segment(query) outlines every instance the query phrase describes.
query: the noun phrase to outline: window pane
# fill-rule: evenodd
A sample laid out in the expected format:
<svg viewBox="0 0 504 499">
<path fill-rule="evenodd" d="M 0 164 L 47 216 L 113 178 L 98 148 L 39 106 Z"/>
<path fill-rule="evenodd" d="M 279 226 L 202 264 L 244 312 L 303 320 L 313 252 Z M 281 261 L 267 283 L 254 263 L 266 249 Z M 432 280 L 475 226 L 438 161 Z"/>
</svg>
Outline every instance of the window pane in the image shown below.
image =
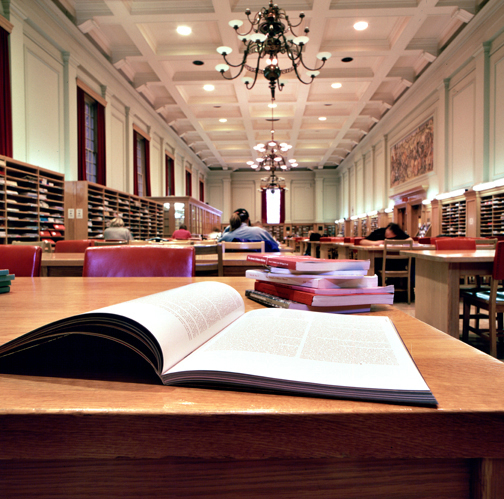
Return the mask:
<svg viewBox="0 0 504 499">
<path fill-rule="evenodd" d="M 280 223 L 280 203 L 281 193 L 280 189 L 276 189 L 272 190 L 267 190 L 266 193 L 267 220 L 266 224 L 276 224 Z"/>
<path fill-rule="evenodd" d="M 95 125 L 96 109 L 96 102 L 92 99 L 87 97 L 85 101 L 85 120 L 86 152 L 85 156 L 86 158 L 86 180 L 92 182 L 96 182 L 97 178 L 96 155 L 96 150 L 97 146 Z"/>
</svg>

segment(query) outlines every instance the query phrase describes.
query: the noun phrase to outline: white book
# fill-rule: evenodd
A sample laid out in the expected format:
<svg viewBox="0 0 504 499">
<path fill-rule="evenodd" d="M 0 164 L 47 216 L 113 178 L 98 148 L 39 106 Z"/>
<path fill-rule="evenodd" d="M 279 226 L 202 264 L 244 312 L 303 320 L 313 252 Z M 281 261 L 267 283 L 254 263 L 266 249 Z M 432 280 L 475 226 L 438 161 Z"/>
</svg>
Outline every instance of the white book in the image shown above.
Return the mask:
<svg viewBox="0 0 504 499">
<path fill-rule="evenodd" d="M 323 277 L 319 275 L 309 274 L 284 274 L 274 273 L 258 270 L 246 270 L 246 277 L 252 279 L 280 284 L 284 284 L 326 289 L 351 288 L 361 288 L 374 287 L 378 286 L 378 277 L 376 274 L 372 276 L 366 276 L 352 274 L 344 275 L 328 275 Z"/>
<path fill-rule="evenodd" d="M 273 308 L 263 308 L 246 313 L 242 296 L 232 287 L 220 282 L 205 281 L 144 297 L 53 322 L 0 347 L 0 372 L 9 361 L 20 367 L 16 356 L 34 352 L 43 342 L 49 349 L 62 340 L 67 348 L 71 339 L 84 335 L 102 342 L 107 339 L 121 351 L 127 346 L 150 363 L 164 385 L 226 386 L 252 390 L 269 391 L 341 398 L 411 404 L 436 405 L 436 400 L 420 373 L 389 317 L 329 314 L 316 312 Z"/>
</svg>

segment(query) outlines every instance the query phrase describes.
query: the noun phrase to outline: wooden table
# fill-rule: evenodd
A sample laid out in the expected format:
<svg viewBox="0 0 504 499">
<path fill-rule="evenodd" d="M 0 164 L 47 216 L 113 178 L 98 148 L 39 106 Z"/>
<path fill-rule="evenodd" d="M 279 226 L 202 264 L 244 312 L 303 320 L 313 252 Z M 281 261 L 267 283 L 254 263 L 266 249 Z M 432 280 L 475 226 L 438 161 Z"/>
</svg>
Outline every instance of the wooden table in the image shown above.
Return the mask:
<svg viewBox="0 0 504 499">
<path fill-rule="evenodd" d="M 77 497 L 189 497 L 250 498 L 307 497 L 314 498 L 357 497 L 361 499 L 420 498 L 501 498 L 504 484 L 504 364 L 389 306 L 380 306 L 375 314 L 390 316 L 440 405 L 437 409 L 386 404 L 164 386 L 158 384 L 91 379 L 0 374 L 0 497 Z M 206 278 L 51 278 L 15 278 L 11 292 L 0 296 L 3 324 L 0 333 L 2 343 L 49 321 Z M 252 284 L 246 278 L 220 278 L 243 293 Z M 247 311 L 261 306 L 246 300 Z"/>
<path fill-rule="evenodd" d="M 493 266 L 495 250 L 483 249 L 473 251 L 445 250 L 441 251 L 431 250 L 423 250 L 401 251 L 401 254 L 411 254 L 415 259 L 415 316 L 419 319 L 458 339 L 460 332 L 459 322 L 460 280 L 461 276 L 491 275 Z"/>
<path fill-rule="evenodd" d="M 84 257 L 84 253 L 42 253 L 41 276 L 65 277 L 74 276 L 82 276 Z M 248 253 L 244 252 L 238 253 L 227 253 L 223 253 L 224 276 L 244 276 L 247 269 L 262 268 L 263 265 L 257 262 L 247 261 L 247 257 Z M 198 255 L 196 260 L 216 261 L 216 255 Z M 286 255 L 291 254 L 287 251 L 283 251 L 276 253 L 269 253 L 270 255 L 279 254 Z"/>
</svg>

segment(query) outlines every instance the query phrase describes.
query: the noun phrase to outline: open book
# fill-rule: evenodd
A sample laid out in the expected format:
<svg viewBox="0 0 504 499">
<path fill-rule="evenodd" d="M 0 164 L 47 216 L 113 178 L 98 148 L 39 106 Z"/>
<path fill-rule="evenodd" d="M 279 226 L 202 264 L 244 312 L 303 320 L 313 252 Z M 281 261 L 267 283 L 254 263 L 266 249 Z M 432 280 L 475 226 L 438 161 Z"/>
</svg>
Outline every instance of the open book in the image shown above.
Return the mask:
<svg viewBox="0 0 504 499">
<path fill-rule="evenodd" d="M 254 390 L 276 391 L 309 395 L 410 404 L 433 405 L 437 403 L 405 347 L 393 324 L 387 317 L 345 316 L 305 311 L 264 308 L 246 313 L 243 299 L 235 289 L 223 283 L 208 281 L 192 284 L 53 322 L 0 346 L 0 371 L 3 359 L 14 359 L 16 352 L 30 350 L 36 352 L 36 346 L 57 344 L 60 340 L 87 335 L 96 335 L 127 346 L 147 361 L 166 385 L 213 386 L 221 384 Z"/>
</svg>

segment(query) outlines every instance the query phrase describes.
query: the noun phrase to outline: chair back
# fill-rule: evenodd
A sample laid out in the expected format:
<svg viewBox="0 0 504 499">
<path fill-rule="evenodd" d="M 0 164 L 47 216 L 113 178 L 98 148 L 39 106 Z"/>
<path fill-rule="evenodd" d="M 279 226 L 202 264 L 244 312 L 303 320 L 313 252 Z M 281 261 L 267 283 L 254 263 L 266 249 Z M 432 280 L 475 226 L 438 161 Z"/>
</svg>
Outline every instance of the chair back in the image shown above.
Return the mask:
<svg viewBox="0 0 504 499">
<path fill-rule="evenodd" d="M 96 240 L 83 239 L 85 240 L 61 240 L 56 242 L 55 247 L 55 253 L 84 253 L 88 247 L 94 246 Z"/>
<path fill-rule="evenodd" d="M 498 239 L 496 238 L 477 238 L 475 239 L 476 249 L 486 249 L 495 248 L 498 241 Z"/>
<path fill-rule="evenodd" d="M 40 277 L 42 249 L 40 246 L 32 245 L 0 245 L 0 269 L 8 269 L 11 274 L 14 274 L 18 277 Z"/>
<path fill-rule="evenodd" d="M 99 246 L 110 246 L 127 245 L 129 241 L 123 240 L 114 240 L 111 239 L 107 240 L 94 240 L 94 246 L 98 247 Z"/>
<path fill-rule="evenodd" d="M 51 253 L 52 251 L 52 246 L 50 242 L 45 240 L 42 241 L 33 241 L 29 242 L 17 241 L 12 241 L 13 246 L 14 245 L 24 245 L 39 246 L 41 247 L 43 252 Z"/>
<path fill-rule="evenodd" d="M 232 242 L 222 241 L 222 250 L 224 254 L 226 250 L 248 251 L 251 250 L 255 250 L 259 249 L 261 253 L 265 253 L 265 241 L 245 242 Z"/>
<path fill-rule="evenodd" d="M 492 278 L 497 281 L 504 280 L 504 241 L 499 241 L 496 246 L 495 254 L 492 273 Z"/>
<path fill-rule="evenodd" d="M 218 276 L 223 276 L 223 253 L 222 242 L 217 244 L 209 245 L 196 245 L 194 246 L 196 258 L 195 269 L 196 273 L 200 271 L 201 272 L 213 271 L 217 273 Z M 212 261 L 198 260 L 197 256 L 201 255 L 216 255 L 217 261 Z"/>
<path fill-rule="evenodd" d="M 85 250 L 83 273 L 83 277 L 193 277 L 195 273 L 195 252 L 193 247 L 174 248 L 154 245 L 150 246 L 127 246 L 92 247 Z"/>
<path fill-rule="evenodd" d="M 462 238 L 441 238 L 435 240 L 436 250 L 476 250 L 476 243 L 474 239 Z"/>
</svg>

